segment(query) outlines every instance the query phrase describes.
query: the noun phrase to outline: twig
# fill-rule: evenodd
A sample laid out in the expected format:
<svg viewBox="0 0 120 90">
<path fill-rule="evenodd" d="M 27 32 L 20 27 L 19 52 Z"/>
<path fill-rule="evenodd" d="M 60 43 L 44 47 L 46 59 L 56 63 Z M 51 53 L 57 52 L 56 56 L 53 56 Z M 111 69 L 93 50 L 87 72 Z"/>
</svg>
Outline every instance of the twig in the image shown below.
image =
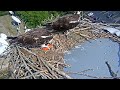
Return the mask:
<svg viewBox="0 0 120 90">
<path fill-rule="evenodd" d="M 74 33 L 78 34 L 84 38 L 85 38 L 85 40 L 89 41 L 91 43 L 89 40 L 90 38 L 92 38 L 87 35 L 81 34 L 80 32 L 76 32 Z"/>
<path fill-rule="evenodd" d="M 48 63 L 47 63 L 48 62 L 44 60 L 44 61 L 41 59 L 40 60 L 41 61 L 46 63 L 45 66 L 47 64 L 51 69 L 55 71 L 59 74 L 69 79 L 73 79 L 72 78 L 63 72 L 56 68 L 52 66 Z M 38 59 L 39 60 L 39 59 L 37 55 L 34 53 L 30 51 L 25 48 L 23 48 L 23 49 L 36 56 Z M 21 47 L 20 46 L 20 48 L 21 48 Z"/>
<path fill-rule="evenodd" d="M 117 74 L 112 71 L 111 67 L 108 62 L 107 60 L 106 62 L 105 62 L 109 70 L 110 74 L 113 78 L 116 78 L 117 76 Z"/>
<path fill-rule="evenodd" d="M 45 61 L 48 66 L 53 70 L 57 72 L 59 74 L 67 78 L 68 79 L 72 79 L 72 78 L 63 72 L 56 68 L 51 65 Z"/>
<path fill-rule="evenodd" d="M 38 74 L 42 75 L 40 76 L 44 78 L 42 79 L 46 79 L 45 75 L 41 74 L 43 73 L 36 72 L 32 74 L 34 74 L 34 75 Z M 29 76 L 22 77 L 21 79 L 25 79 L 31 77 L 33 75 L 29 75 Z"/>
<path fill-rule="evenodd" d="M 18 52 L 21 57 L 21 59 L 29 72 L 30 72 L 34 79 L 37 79 L 35 77 L 29 68 L 21 55 L 21 53 L 19 51 L 18 47 L 16 45 L 16 48 Z"/>
<path fill-rule="evenodd" d="M 67 74 L 76 74 L 85 76 L 93 78 L 95 78 L 99 79 L 101 77 L 91 76 L 87 74 L 75 72 L 67 72 Z"/>
<path fill-rule="evenodd" d="M 32 62 L 33 63 L 29 62 L 33 60 L 30 60 L 24 56 L 24 54 L 20 51 L 23 55 L 23 57 L 31 64 L 28 66 L 31 66 L 33 68 L 34 67 L 39 70 L 42 70 L 40 68 L 35 65 L 32 65 L 36 63 Z M 34 68 L 34 70 L 35 70 L 35 69 Z"/>
<path fill-rule="evenodd" d="M 58 78 L 49 67 L 50 66 L 46 65 L 46 62 L 41 59 L 40 60 L 38 56 L 38 60 L 42 61 L 42 62 L 44 65 L 52 75 L 56 78 Z"/>
<path fill-rule="evenodd" d="M 58 78 L 48 66 L 42 61 L 42 62 L 52 75 L 56 78 Z M 38 57 L 35 53 L 31 53 L 33 52 L 27 50 L 28 52 L 33 54 L 33 55 L 37 56 L 37 59 Z M 26 50 L 25 47 L 24 49 Z M 38 60 L 39 60 L 40 59 L 38 59 Z"/>
</svg>

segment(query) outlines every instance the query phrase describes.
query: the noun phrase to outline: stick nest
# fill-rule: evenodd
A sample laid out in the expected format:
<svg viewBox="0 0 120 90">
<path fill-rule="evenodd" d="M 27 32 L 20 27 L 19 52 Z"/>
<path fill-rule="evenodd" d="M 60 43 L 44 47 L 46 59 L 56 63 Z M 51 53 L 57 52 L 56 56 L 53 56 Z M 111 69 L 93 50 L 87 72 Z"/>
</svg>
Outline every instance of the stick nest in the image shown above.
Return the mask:
<svg viewBox="0 0 120 90">
<path fill-rule="evenodd" d="M 87 19 L 83 19 L 77 27 L 68 31 L 67 34 L 54 34 L 54 36 L 51 43 L 54 45 L 49 51 L 45 52 L 43 51 L 39 48 L 33 48 L 29 50 L 27 48 L 21 47 L 17 45 L 10 45 L 8 49 L 7 48 L 7 53 L 4 57 L 5 60 L 6 58 L 9 62 L 8 67 L 9 75 L 11 76 L 8 78 L 17 79 L 71 79 L 71 77 L 64 72 L 63 69 L 64 68 L 68 66 L 70 66 L 65 63 L 64 58 L 64 53 L 69 50 L 71 49 L 80 43 L 82 43 L 91 39 L 104 38 L 111 38 L 113 41 L 120 42 L 120 39 L 116 36 L 109 33 L 104 32 L 101 28 L 106 25 L 99 23 L 93 23 Z M 107 24 L 106 26 L 111 26 Z"/>
</svg>

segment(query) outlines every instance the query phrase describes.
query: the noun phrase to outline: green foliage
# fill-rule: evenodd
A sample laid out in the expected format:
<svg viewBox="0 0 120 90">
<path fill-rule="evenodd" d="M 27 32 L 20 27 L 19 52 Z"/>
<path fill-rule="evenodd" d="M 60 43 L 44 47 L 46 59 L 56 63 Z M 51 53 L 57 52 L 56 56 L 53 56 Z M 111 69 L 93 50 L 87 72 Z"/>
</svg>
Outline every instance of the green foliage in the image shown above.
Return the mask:
<svg viewBox="0 0 120 90">
<path fill-rule="evenodd" d="M 26 25 L 26 26 L 30 28 L 34 28 L 38 26 L 42 25 L 47 22 L 52 20 L 58 16 L 62 15 L 65 13 L 62 11 L 16 11 L 16 15 L 20 17 L 21 20 L 22 18 L 22 20 Z M 7 15 L 10 13 L 7 11 L 0 11 L 0 16 Z"/>
<path fill-rule="evenodd" d="M 8 13 L 8 11 L 0 11 L 0 16 L 7 15 Z"/>
<path fill-rule="evenodd" d="M 16 11 L 16 13 L 25 23 L 28 27 L 33 28 L 34 28 L 39 25 L 43 25 L 45 22 L 42 21 L 52 18 L 50 17 L 55 18 L 57 16 L 61 14 L 61 12 L 53 11 Z"/>
</svg>

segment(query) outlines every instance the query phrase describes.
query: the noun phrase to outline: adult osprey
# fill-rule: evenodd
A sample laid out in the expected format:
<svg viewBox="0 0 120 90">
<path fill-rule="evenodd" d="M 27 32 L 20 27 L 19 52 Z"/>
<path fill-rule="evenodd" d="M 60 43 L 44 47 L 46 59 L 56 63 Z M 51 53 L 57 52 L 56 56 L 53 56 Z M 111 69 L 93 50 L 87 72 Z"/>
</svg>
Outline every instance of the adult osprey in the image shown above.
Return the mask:
<svg viewBox="0 0 120 90">
<path fill-rule="evenodd" d="M 16 37 L 8 37 L 6 38 L 11 40 L 9 41 L 11 45 L 12 44 L 15 43 L 19 45 L 21 45 L 25 47 L 32 48 L 44 46 L 41 44 L 46 44 L 54 37 L 52 37 L 50 32 L 49 32 L 45 29 L 41 28 L 37 28 L 39 29 L 36 29 L 29 31 L 24 34 L 20 35 Z"/>
<path fill-rule="evenodd" d="M 47 23 L 46 26 L 47 27 L 49 28 L 50 26 L 51 28 L 52 29 L 56 31 L 65 31 L 71 29 L 75 27 L 79 24 L 80 18 L 80 11 L 75 12 L 77 13 L 72 14 L 68 14 L 59 18 L 53 22 L 51 23 Z"/>
</svg>

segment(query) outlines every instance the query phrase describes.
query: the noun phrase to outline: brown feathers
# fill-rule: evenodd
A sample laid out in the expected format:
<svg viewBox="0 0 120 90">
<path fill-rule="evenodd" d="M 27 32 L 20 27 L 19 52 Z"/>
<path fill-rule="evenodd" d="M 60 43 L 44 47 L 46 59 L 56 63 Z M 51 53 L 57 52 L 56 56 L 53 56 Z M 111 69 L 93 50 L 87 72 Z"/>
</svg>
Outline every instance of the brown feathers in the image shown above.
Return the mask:
<svg viewBox="0 0 120 90">
<path fill-rule="evenodd" d="M 22 46 L 31 47 L 38 47 L 42 44 L 46 43 L 50 40 L 52 39 L 51 33 L 49 32 L 45 29 L 40 28 L 38 29 L 32 30 L 27 32 L 24 34 L 20 35 L 17 37 L 11 40 L 10 42 L 13 43 L 21 44 Z M 50 37 L 43 38 L 40 36 L 48 36 Z"/>
<path fill-rule="evenodd" d="M 79 23 L 80 16 L 77 14 L 69 14 L 71 15 L 66 15 L 62 17 L 59 18 L 59 19 L 52 23 L 52 28 L 55 30 L 68 30 L 73 28 L 77 26 Z M 74 23 L 69 23 L 72 21 L 77 21 Z"/>
</svg>

